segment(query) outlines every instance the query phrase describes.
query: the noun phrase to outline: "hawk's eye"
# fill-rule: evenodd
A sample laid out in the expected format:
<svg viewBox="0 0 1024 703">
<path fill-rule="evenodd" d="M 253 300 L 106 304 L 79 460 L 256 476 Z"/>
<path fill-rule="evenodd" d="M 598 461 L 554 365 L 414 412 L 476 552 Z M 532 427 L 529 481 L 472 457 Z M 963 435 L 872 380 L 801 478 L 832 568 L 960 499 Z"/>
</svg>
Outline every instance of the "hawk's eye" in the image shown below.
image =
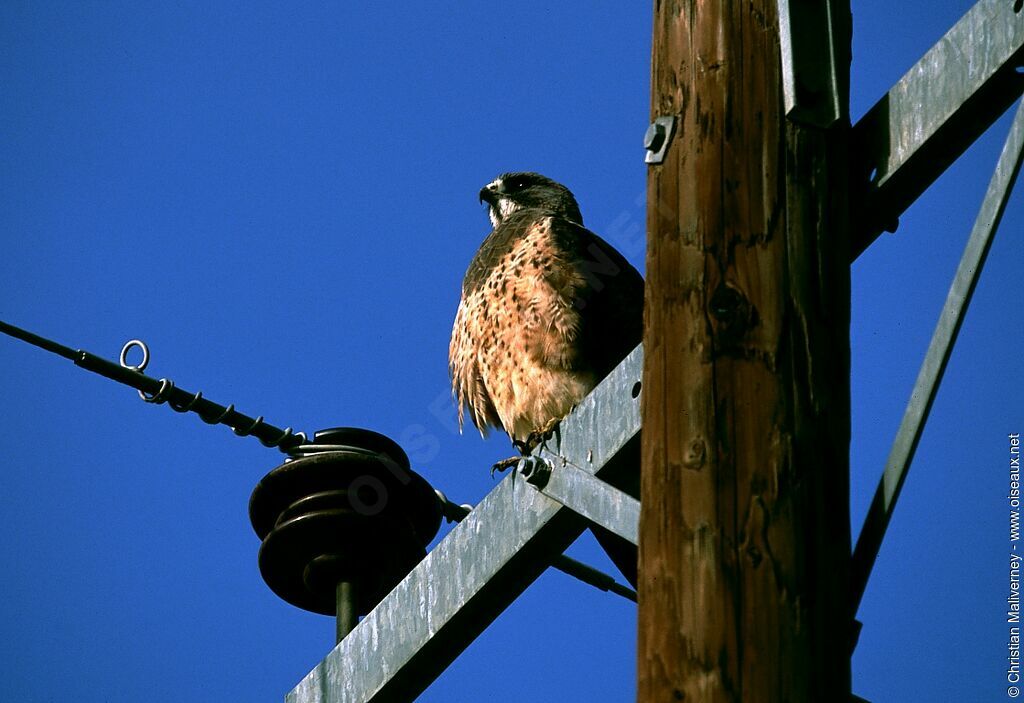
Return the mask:
<svg viewBox="0 0 1024 703">
<path fill-rule="evenodd" d="M 520 177 L 513 180 L 510 185 L 514 189 L 519 190 L 526 187 L 527 183 L 525 179 Z"/>
</svg>

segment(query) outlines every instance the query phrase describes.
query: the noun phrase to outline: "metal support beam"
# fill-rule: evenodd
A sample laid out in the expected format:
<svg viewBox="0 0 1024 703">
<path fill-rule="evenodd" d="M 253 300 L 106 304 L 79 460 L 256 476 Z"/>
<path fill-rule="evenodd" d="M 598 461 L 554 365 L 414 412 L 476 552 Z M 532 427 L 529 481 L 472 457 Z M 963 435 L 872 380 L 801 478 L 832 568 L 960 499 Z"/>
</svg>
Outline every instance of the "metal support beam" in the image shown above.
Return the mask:
<svg viewBox="0 0 1024 703">
<path fill-rule="evenodd" d="M 580 581 L 606 592 L 610 592 L 623 597 L 636 603 L 638 599 L 635 591 L 620 584 L 612 577 L 586 564 L 565 555 L 562 555 L 552 563 L 552 567 Z"/>
<path fill-rule="evenodd" d="M 640 502 L 592 474 L 542 450 L 539 457 L 548 464 L 549 469 L 526 479 L 535 485 L 541 493 L 557 501 L 587 519 L 636 545 L 639 543 L 638 537 Z"/>
<path fill-rule="evenodd" d="M 838 55 L 836 38 L 837 26 L 832 0 L 781 0 L 778 4 L 779 18 L 779 33 L 785 113 L 788 118 L 799 123 L 826 129 L 845 116 L 845 107 L 840 96 L 840 78 L 837 72 Z"/>
<path fill-rule="evenodd" d="M 1020 5 L 1012 0 L 979 0 L 947 34 L 921 58 L 854 127 L 850 153 L 861 160 L 853 165 L 852 184 L 854 198 L 864 201 L 850 210 L 864 218 L 852 229 L 851 260 L 856 259 L 884 230 L 895 231 L 899 216 L 1024 92 L 1024 76 L 1014 70 L 1024 64 L 1024 11 L 1014 11 Z"/>
<path fill-rule="evenodd" d="M 285 698 L 288 703 L 318 703 L 408 701 L 416 697 L 585 529 L 587 522 L 572 510 L 540 493 L 514 471 L 499 483 L 353 631 Z M 597 476 L 614 475 L 624 471 L 622 464 L 627 461 L 633 468 L 640 425 L 638 390 L 642 366 L 642 347 L 637 347 L 560 425 L 558 435 L 548 443 L 547 458 Z"/>
<path fill-rule="evenodd" d="M 851 597 L 854 614 L 858 607 L 879 549 L 954 345 L 988 252 L 1020 168 L 1024 151 L 1024 101 L 1018 110 L 960 262 L 889 456 L 883 476 L 878 487 L 853 555 Z"/>
</svg>

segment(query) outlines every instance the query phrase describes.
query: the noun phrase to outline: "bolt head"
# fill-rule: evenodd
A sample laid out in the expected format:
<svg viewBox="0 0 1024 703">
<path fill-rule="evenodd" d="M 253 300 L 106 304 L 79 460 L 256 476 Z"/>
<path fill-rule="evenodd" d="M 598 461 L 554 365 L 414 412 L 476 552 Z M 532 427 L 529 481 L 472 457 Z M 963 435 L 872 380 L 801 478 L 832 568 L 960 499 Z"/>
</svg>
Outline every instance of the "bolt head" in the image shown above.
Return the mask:
<svg viewBox="0 0 1024 703">
<path fill-rule="evenodd" d="M 665 127 L 657 122 L 650 124 L 644 136 L 644 146 L 646 150 L 654 152 L 659 150 L 664 142 L 666 134 Z"/>
</svg>

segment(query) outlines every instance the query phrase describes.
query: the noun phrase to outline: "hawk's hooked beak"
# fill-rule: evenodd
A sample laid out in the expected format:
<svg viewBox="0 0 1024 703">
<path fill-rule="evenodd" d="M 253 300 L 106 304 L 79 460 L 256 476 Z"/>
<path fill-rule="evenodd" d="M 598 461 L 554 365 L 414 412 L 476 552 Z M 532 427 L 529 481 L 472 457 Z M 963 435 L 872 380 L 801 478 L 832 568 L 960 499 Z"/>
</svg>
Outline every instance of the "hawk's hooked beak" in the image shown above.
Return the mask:
<svg viewBox="0 0 1024 703">
<path fill-rule="evenodd" d="M 519 207 L 510 199 L 502 179 L 498 178 L 485 186 L 479 191 L 479 201 L 488 203 L 488 216 L 493 227 L 497 228 L 505 217 Z"/>
<path fill-rule="evenodd" d="M 504 192 L 503 186 L 500 181 L 495 181 L 488 184 L 479 191 L 479 202 L 483 203 L 485 202 L 492 206 L 496 206 L 500 194 Z"/>
</svg>

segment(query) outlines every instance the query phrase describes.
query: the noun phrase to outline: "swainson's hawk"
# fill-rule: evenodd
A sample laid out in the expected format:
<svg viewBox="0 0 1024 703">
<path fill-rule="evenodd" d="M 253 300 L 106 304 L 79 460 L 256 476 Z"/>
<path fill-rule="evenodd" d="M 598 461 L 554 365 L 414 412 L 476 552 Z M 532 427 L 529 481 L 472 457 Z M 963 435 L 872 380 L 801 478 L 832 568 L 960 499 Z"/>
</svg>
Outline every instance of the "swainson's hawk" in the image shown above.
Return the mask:
<svg viewBox="0 0 1024 703">
<path fill-rule="evenodd" d="M 505 173 L 479 191 L 480 200 L 488 205 L 493 229 L 473 258 L 464 279 L 449 350 L 449 364 L 461 428 L 465 411 L 483 435 L 491 426 L 505 431 L 524 454 L 533 449 L 574 406 L 642 340 L 643 280 L 637 270 L 608 243 L 584 227 L 578 204 L 568 188 L 537 173 Z"/>
</svg>

